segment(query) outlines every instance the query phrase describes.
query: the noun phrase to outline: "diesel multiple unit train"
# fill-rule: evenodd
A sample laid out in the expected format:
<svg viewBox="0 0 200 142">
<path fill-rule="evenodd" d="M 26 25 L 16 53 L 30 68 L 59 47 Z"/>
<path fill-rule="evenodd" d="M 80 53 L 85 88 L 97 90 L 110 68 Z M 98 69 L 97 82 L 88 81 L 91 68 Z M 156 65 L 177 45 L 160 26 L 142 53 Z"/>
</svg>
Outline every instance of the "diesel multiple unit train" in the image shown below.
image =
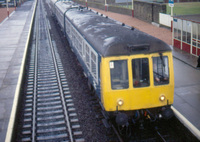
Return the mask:
<svg viewBox="0 0 200 142">
<path fill-rule="evenodd" d="M 145 117 L 151 120 L 162 117 L 167 119 L 174 115 L 170 107 L 173 103 L 174 89 L 174 84 L 173 61 L 171 48 L 167 44 L 160 40 L 136 29 L 119 22 L 111 19 L 106 16 L 85 7 L 80 6 L 69 1 L 61 1 L 51 0 L 49 5 L 59 24 L 66 36 L 70 44 L 72 50 L 76 55 L 91 86 L 99 99 L 104 112 L 112 118 L 115 117 L 117 124 L 124 125 L 130 120 L 135 121 L 141 117 Z"/>
</svg>

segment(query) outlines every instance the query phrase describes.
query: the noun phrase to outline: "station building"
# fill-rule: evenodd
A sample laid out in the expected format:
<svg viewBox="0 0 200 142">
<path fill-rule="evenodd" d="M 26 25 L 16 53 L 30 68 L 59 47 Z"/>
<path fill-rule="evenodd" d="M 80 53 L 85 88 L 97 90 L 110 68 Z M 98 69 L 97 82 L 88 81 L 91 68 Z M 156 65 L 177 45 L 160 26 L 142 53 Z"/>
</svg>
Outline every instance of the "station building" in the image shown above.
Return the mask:
<svg viewBox="0 0 200 142">
<path fill-rule="evenodd" d="M 199 56 L 200 54 L 200 15 L 186 15 L 182 16 L 174 16 L 173 19 L 173 35 L 173 46 L 185 51 L 195 56 Z"/>
</svg>

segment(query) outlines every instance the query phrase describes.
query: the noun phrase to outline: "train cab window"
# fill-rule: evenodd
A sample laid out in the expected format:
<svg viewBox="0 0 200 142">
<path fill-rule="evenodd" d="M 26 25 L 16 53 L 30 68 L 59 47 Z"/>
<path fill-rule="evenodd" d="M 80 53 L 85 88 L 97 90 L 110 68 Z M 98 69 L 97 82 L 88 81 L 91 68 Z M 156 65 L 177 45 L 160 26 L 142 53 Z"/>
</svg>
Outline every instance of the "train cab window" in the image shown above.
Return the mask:
<svg viewBox="0 0 200 142">
<path fill-rule="evenodd" d="M 113 90 L 126 89 L 129 87 L 128 75 L 128 71 L 127 60 L 117 60 L 115 61 L 110 61 L 110 65 L 111 81 L 111 87 Z"/>
<path fill-rule="evenodd" d="M 166 56 L 162 56 L 158 57 L 153 57 L 153 65 L 154 81 L 154 85 L 160 85 L 169 84 L 169 72 L 168 57 Z"/>
<path fill-rule="evenodd" d="M 150 85 L 149 76 L 149 62 L 148 58 L 141 58 L 139 59 L 133 59 L 132 62 L 132 66 L 133 82 L 133 87 L 136 88 L 142 87 L 146 87 Z"/>
</svg>

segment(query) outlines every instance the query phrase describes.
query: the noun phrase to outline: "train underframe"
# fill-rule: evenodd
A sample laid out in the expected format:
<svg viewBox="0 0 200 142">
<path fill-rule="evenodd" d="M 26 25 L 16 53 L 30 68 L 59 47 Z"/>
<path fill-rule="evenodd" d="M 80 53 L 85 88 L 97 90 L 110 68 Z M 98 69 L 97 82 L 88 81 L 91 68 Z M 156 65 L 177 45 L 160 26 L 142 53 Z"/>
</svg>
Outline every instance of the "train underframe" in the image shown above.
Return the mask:
<svg viewBox="0 0 200 142">
<path fill-rule="evenodd" d="M 140 128 L 140 129 L 144 129 L 144 124 L 147 123 L 153 123 L 162 119 L 168 120 L 174 116 L 174 114 L 171 108 L 171 105 L 167 105 L 169 106 L 156 107 L 158 108 L 145 109 L 130 111 L 122 111 L 108 112 L 104 111 L 102 112 L 105 118 L 103 121 L 104 124 L 106 128 L 110 128 L 110 124 L 113 123 L 118 130 L 118 132 L 122 135 L 127 136 L 131 135 L 131 129 L 136 126 Z"/>
</svg>

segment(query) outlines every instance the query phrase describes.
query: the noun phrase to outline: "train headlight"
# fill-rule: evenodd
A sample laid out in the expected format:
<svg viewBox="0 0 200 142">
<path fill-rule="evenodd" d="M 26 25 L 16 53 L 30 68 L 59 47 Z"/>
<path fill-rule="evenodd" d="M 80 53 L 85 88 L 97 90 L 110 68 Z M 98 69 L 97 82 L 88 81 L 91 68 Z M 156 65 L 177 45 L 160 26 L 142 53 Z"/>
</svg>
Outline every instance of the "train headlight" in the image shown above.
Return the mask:
<svg viewBox="0 0 200 142">
<path fill-rule="evenodd" d="M 165 100 L 165 96 L 163 95 L 161 95 L 159 99 L 161 99 L 159 100 L 163 102 Z"/>
<path fill-rule="evenodd" d="M 118 106 L 122 106 L 124 103 L 122 99 L 119 99 L 117 102 Z"/>
</svg>

